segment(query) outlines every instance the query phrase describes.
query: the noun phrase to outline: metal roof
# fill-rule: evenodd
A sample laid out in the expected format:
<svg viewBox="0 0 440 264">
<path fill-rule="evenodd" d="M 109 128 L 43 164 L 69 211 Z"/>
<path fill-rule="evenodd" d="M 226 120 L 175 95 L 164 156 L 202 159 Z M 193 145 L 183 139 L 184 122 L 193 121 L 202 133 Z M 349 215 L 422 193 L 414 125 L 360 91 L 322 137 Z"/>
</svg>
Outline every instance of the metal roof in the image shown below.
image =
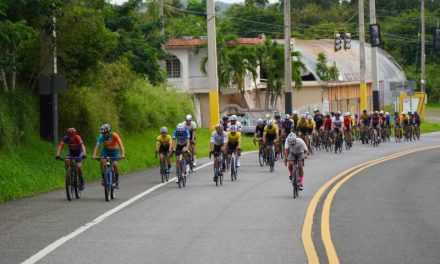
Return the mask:
<svg viewBox="0 0 440 264">
<path fill-rule="evenodd" d="M 335 64 L 339 70 L 340 74 L 340 81 L 359 81 L 360 71 L 359 46 L 359 42 L 355 40 L 351 40 L 351 49 L 345 50 L 343 49 L 337 52 L 334 51 L 334 39 L 308 40 L 304 40 L 294 39 L 294 50 L 300 51 L 302 55 L 302 61 L 306 66 L 310 73 L 313 74 L 316 80 L 320 80 L 316 73 L 316 65 L 318 54 L 321 52 L 325 53 L 329 65 Z M 401 81 L 406 80 L 404 72 L 394 59 L 382 49 L 378 49 L 377 55 L 378 77 L 378 81 L 382 80 L 386 82 L 393 81 Z M 366 71 L 366 81 L 370 83 L 372 79 L 371 64 L 371 47 L 367 42 L 365 45 Z"/>
</svg>

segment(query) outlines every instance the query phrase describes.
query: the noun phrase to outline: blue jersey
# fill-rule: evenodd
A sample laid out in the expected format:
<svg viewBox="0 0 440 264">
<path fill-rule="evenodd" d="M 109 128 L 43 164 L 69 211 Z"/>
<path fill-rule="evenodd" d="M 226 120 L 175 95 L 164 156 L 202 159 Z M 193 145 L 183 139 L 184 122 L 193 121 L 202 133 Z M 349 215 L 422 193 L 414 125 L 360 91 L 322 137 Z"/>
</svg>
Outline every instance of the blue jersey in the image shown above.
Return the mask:
<svg viewBox="0 0 440 264">
<path fill-rule="evenodd" d="M 179 132 L 176 130 L 174 131 L 173 136 L 173 140 L 176 140 L 178 145 L 185 145 L 190 138 L 190 134 L 188 130 L 187 129 L 183 130 L 185 131 Z"/>
</svg>

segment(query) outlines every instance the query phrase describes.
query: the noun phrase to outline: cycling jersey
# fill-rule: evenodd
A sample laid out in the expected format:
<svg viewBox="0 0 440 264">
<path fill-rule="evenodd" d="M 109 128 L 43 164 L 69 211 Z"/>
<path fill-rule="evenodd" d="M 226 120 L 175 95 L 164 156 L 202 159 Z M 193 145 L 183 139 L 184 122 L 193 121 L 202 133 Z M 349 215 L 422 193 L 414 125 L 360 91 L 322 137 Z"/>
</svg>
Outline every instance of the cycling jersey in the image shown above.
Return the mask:
<svg viewBox="0 0 440 264">
<path fill-rule="evenodd" d="M 328 118 L 327 117 L 324 121 L 324 128 L 329 130 L 330 128 L 331 130 L 332 120 L 333 119 Z"/>
<path fill-rule="evenodd" d="M 227 143 L 230 144 L 237 144 L 241 143 L 241 132 L 235 132 L 235 134 L 231 134 L 233 133 L 230 131 L 228 131 L 227 134 Z"/>
<path fill-rule="evenodd" d="M 316 124 L 316 128 L 319 129 L 320 129 L 323 124 L 324 120 L 323 116 L 321 114 L 317 114 L 314 116 L 314 120 Z"/>
<path fill-rule="evenodd" d="M 173 134 L 173 140 L 176 140 L 178 145 L 185 145 L 190 138 L 190 134 L 188 130 L 184 129 L 186 130 L 180 132 L 176 130 Z"/>
<path fill-rule="evenodd" d="M 364 114 L 361 116 L 361 120 L 362 120 L 364 125 L 367 126 L 369 126 L 370 122 L 370 116 L 368 114 Z"/>
<path fill-rule="evenodd" d="M 227 142 L 227 134 L 224 130 L 220 135 L 217 131 L 213 131 L 211 135 L 211 139 L 210 142 L 214 144 L 216 146 L 220 146 Z"/>
<path fill-rule="evenodd" d="M 336 128 L 341 128 L 342 126 L 342 124 L 344 121 L 342 117 L 336 118 L 337 117 L 333 117 L 332 122 Z"/>
<path fill-rule="evenodd" d="M 259 126 L 261 125 L 257 125 L 255 131 L 255 132 L 257 135 L 257 137 L 263 137 L 264 129 L 265 127 L 263 125 Z"/>
<path fill-rule="evenodd" d="M 171 136 L 167 134 L 167 135 L 163 136 L 165 135 L 160 135 L 157 137 L 157 141 L 160 145 L 162 148 L 162 146 L 166 147 L 164 146 L 168 146 L 170 145 L 172 140 Z"/>
<path fill-rule="evenodd" d="M 102 134 L 99 135 L 96 145 L 98 148 L 103 142 L 104 146 L 104 150 L 117 150 L 119 149 L 119 145 L 121 145 L 121 141 L 120 138 L 117 133 L 112 132 L 111 131 L 107 137 L 106 137 Z"/>
<path fill-rule="evenodd" d="M 242 131 L 242 126 L 241 122 L 237 121 L 235 121 L 235 124 L 232 124 L 232 122 L 229 122 L 227 127 L 227 131 L 228 131 L 230 130 L 230 126 L 233 125 L 237 126 L 237 131 L 240 132 Z"/>
<path fill-rule="evenodd" d="M 66 144 L 67 144 L 70 152 L 81 152 L 82 150 L 83 141 L 79 135 L 76 135 L 72 140 L 69 136 L 64 136 L 62 140 L 59 145 L 61 148 Z"/>
<path fill-rule="evenodd" d="M 285 120 L 283 124 L 283 128 L 286 135 L 290 134 L 294 127 L 294 121 L 290 119 L 286 120 Z"/>
<path fill-rule="evenodd" d="M 350 118 L 349 117 L 345 117 L 344 119 L 344 123 L 345 127 L 349 128 L 350 127 L 351 127 L 352 122 Z"/>
<path fill-rule="evenodd" d="M 289 153 L 292 153 L 296 155 L 305 153 L 304 152 L 304 151 L 308 151 L 308 149 L 303 139 L 299 138 L 296 138 L 296 140 L 295 144 L 289 144 L 287 140 L 286 141 L 284 147 L 289 150 Z"/>
<path fill-rule="evenodd" d="M 267 126 L 265 126 L 264 131 L 265 134 L 266 132 L 266 136 L 272 136 L 276 137 L 275 136 L 278 131 L 278 126 L 276 125 L 272 125 L 272 127 L 270 128 Z"/>
<path fill-rule="evenodd" d="M 314 120 L 309 120 L 306 126 L 306 127 L 310 129 L 314 129 L 316 126 L 316 124 Z"/>
</svg>

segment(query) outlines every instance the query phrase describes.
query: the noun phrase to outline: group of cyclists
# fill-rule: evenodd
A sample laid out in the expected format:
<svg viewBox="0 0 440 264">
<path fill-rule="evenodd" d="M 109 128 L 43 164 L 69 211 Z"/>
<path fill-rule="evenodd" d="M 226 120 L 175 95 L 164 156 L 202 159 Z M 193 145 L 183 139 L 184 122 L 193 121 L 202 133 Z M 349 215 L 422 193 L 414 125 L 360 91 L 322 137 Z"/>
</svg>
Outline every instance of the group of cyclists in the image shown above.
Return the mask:
<svg viewBox="0 0 440 264">
<path fill-rule="evenodd" d="M 378 135 L 377 141 L 386 140 L 386 135 L 389 139 L 392 127 L 396 137 L 402 136 L 402 128 L 406 131 L 420 131 L 421 119 L 417 112 L 399 113 L 395 112 L 393 116 L 383 111 L 375 111 L 368 114 L 367 109 L 353 115 L 349 112 L 343 114 L 339 111 L 327 113 L 321 113 L 319 109 L 315 109 L 313 115 L 307 112 L 299 114 L 296 110 L 291 115 L 287 114 L 282 117 L 278 112 L 273 118 L 268 113 L 265 119 L 258 119 L 254 135 L 254 143 L 258 142 L 259 147 L 263 150 L 265 160 L 269 160 L 269 149 L 273 145 L 276 153 L 275 160 L 284 155 L 284 164 L 288 166 L 290 182 L 292 178 L 292 171 L 294 163 L 298 165 L 299 183 L 300 190 L 303 190 L 304 160 L 315 150 L 321 148 L 329 143 L 337 146 L 337 138 L 343 136 L 347 146 L 351 147 L 353 141 L 358 140 L 365 144 L 372 140 L 373 130 Z M 166 127 L 160 127 L 160 134 L 157 138 L 155 147 L 156 153 L 160 155 L 161 159 L 165 156 L 168 162 L 168 173 L 172 173 L 171 158 L 172 154 L 176 154 L 176 168 L 178 168 L 182 156 L 192 162 L 185 168 L 185 174 L 190 171 L 189 165 L 196 168 L 196 131 L 197 125 L 190 115 L 186 115 L 185 120 L 177 125 L 171 135 Z M 231 154 L 235 152 L 237 156 L 236 167 L 240 167 L 240 162 L 242 138 L 242 125 L 238 120 L 237 114 L 223 117 L 219 124 L 215 126 L 210 139 L 210 156 L 225 155 L 225 161 L 230 162 Z M 115 175 L 115 188 L 119 188 L 119 180 L 118 159 L 125 159 L 125 151 L 122 141 L 117 133 L 111 131 L 110 124 L 102 124 L 92 159 L 99 159 L 103 180 L 104 176 L 103 168 L 107 157 L 112 157 Z M 80 179 L 79 189 L 84 190 L 84 176 L 81 161 L 86 158 L 86 150 L 83 142 L 75 128 L 68 128 L 57 150 L 56 159 L 61 159 L 60 154 L 64 145 L 68 145 L 65 166 L 69 165 L 69 159 L 76 159 L 78 172 Z M 104 147 L 100 155 L 96 156 L 102 143 Z M 416 138 L 416 132 L 410 135 L 411 140 Z M 217 181 L 215 174 L 213 181 Z"/>
</svg>

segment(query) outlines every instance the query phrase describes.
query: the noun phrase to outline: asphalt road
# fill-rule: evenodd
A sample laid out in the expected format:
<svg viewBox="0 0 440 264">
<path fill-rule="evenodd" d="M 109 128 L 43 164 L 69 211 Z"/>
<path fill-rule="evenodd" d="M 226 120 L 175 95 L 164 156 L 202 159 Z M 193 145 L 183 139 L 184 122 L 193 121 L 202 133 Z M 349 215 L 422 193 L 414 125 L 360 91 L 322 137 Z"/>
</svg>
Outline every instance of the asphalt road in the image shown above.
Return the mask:
<svg viewBox="0 0 440 264">
<path fill-rule="evenodd" d="M 413 154 L 372 167 L 351 178 L 338 192 L 333 203 L 331 214 L 331 227 L 333 240 L 341 263 L 440 263 L 440 172 L 440 149 Z"/>
<path fill-rule="evenodd" d="M 428 134 L 419 142 L 383 144 L 377 148 L 356 144 L 352 150 L 338 155 L 320 152 L 306 161 L 304 188 L 298 200 L 293 200 L 287 177 L 287 169 L 278 161 L 274 173 L 270 173 L 268 167 L 260 168 L 254 152 L 243 156 L 237 182 L 232 182 L 226 177 L 223 186 L 216 187 L 212 179 L 212 169 L 211 165 L 194 172 L 188 179 L 188 187 L 179 190 L 174 183 L 167 184 L 133 202 L 106 218 L 97 218 L 110 210 L 125 203 L 131 198 L 160 183 L 158 168 L 121 176 L 121 189 L 116 192 L 116 200 L 105 202 L 102 187 L 96 182 L 87 184 L 81 199 L 67 202 L 63 190 L 53 192 L 0 205 L 0 263 L 21 263 L 52 243 L 80 228 L 82 233 L 64 238 L 63 244 L 51 250 L 45 249 L 46 254 L 38 263 L 229 263 L 306 263 L 307 259 L 302 245 L 301 232 L 305 214 L 311 198 L 322 185 L 335 175 L 353 166 L 378 157 L 421 146 L 440 144 L 440 134 Z M 200 166 L 209 159 L 199 159 Z M 336 207 L 340 200 L 335 200 Z"/>
</svg>

